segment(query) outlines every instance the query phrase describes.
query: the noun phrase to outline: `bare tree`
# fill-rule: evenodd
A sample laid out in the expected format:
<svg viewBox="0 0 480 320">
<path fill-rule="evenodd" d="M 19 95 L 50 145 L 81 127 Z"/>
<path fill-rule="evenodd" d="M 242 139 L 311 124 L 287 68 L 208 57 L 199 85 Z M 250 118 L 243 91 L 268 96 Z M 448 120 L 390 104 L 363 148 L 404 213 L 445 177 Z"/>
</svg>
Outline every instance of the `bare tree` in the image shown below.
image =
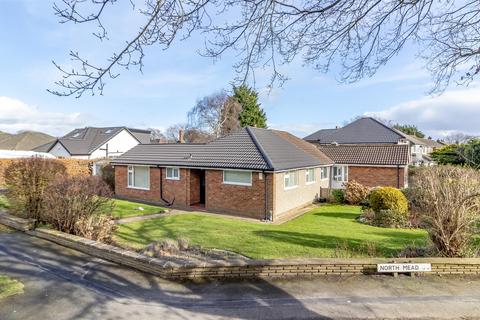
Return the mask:
<svg viewBox="0 0 480 320">
<path fill-rule="evenodd" d="M 180 135 L 181 130 L 184 135 L 184 143 L 204 143 L 212 141 L 215 137 L 211 134 L 198 128 L 192 127 L 187 124 L 182 123 L 178 123 L 171 126 L 165 131 L 165 135 L 168 143 L 177 143 L 181 142 Z"/>
<path fill-rule="evenodd" d="M 75 51 L 69 54 L 77 64 L 72 71 L 56 64 L 64 77 L 57 83 L 61 88 L 49 91 L 58 95 L 79 97 L 86 92 L 102 94 L 106 79 L 118 77 L 119 69 L 136 66 L 142 69 L 146 47 L 155 45 L 167 50 L 174 41 L 188 39 L 194 32 L 205 35 L 206 47 L 201 54 L 218 59 L 228 50 L 235 50 L 239 58 L 235 65 L 239 83 L 255 77 L 254 70 L 260 67 L 268 67 L 272 69 L 271 85 L 282 82 L 288 77 L 280 72 L 280 66 L 299 58 L 319 71 L 325 72 L 335 65 L 340 71 L 339 81 L 351 82 L 372 75 L 392 58 L 411 40 L 418 42 L 427 67 L 432 73 L 435 85 L 433 91 L 441 92 L 454 79 L 465 85 L 472 81 L 480 71 L 479 31 L 480 27 L 480 4 L 478 0 L 455 1 L 451 0 L 309 0 L 297 1 L 267 0 L 133 0 L 121 2 L 114 0 L 60 0 L 53 7 L 62 24 L 69 22 L 78 24 L 91 23 L 97 24 L 99 29 L 95 36 L 103 40 L 107 38 L 107 27 L 103 25 L 102 17 L 112 6 L 131 5 L 134 10 L 138 10 L 145 18 L 136 35 L 126 41 L 126 45 L 103 64 L 92 63 Z"/>
<path fill-rule="evenodd" d="M 151 133 L 150 138 L 151 141 L 155 141 L 157 143 L 166 143 L 167 141 L 167 139 L 165 135 L 162 131 L 162 130 L 155 128 L 151 128 L 149 129 Z"/>
<path fill-rule="evenodd" d="M 443 138 L 443 141 L 448 144 L 464 144 L 471 140 L 471 139 L 475 138 L 474 136 L 470 135 L 460 132 L 453 132 Z"/>
<path fill-rule="evenodd" d="M 188 114 L 189 122 L 191 126 L 211 133 L 217 138 L 218 138 L 225 134 L 240 128 L 240 125 L 238 119 L 238 115 L 241 110 L 241 106 L 224 91 L 220 91 L 200 99 Z"/>
</svg>

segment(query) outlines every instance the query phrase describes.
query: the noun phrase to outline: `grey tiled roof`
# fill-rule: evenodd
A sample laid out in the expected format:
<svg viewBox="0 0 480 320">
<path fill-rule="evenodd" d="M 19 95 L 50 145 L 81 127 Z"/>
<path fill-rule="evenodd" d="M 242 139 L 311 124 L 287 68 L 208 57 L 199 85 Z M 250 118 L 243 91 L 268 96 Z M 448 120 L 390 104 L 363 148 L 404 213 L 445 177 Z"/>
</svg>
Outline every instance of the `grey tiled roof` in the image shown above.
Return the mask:
<svg viewBox="0 0 480 320">
<path fill-rule="evenodd" d="M 381 165 L 407 165 L 409 162 L 409 146 L 406 144 L 383 144 L 385 145 L 377 144 L 372 145 L 318 145 L 319 149 L 336 163 L 341 164 Z"/>
<path fill-rule="evenodd" d="M 308 152 L 298 146 L 306 143 L 300 139 L 292 136 L 287 139 L 281 136 L 286 134 L 273 130 L 246 127 L 227 136 L 206 144 L 162 144 L 138 145 L 113 161 L 114 164 L 144 164 L 164 166 L 175 166 L 209 168 L 220 168 L 241 169 L 274 171 L 331 164 L 330 160 L 322 154 L 322 157 L 316 157 L 312 151 Z"/>
<path fill-rule="evenodd" d="M 320 130 L 304 138 L 305 140 L 322 144 L 330 144 L 335 142 L 339 144 L 372 144 L 379 143 L 383 144 L 388 143 L 396 143 L 400 140 L 405 138 L 403 135 L 377 120 L 369 117 L 361 118 L 341 128 L 335 129 L 326 129 Z"/>
<path fill-rule="evenodd" d="M 86 155 L 90 154 L 116 135 L 123 130 L 127 130 L 141 143 L 149 143 L 149 139 L 146 140 L 145 136 L 150 134 L 148 130 L 131 129 L 124 127 L 105 127 L 101 128 L 93 127 L 87 127 L 83 128 L 75 129 L 57 140 L 60 142 L 71 155 Z M 47 153 L 55 143 L 54 143 L 49 146 L 40 146 L 49 148 Z"/>
</svg>

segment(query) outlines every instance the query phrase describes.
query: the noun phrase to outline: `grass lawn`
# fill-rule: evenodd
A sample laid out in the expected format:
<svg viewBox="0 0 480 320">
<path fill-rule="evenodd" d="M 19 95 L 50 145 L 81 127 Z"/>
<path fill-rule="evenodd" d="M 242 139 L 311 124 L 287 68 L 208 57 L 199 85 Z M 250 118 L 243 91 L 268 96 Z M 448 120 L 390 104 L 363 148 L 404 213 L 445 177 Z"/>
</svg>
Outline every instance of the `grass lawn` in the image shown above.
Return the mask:
<svg viewBox="0 0 480 320">
<path fill-rule="evenodd" d="M 128 217 L 146 215 L 160 213 L 165 211 L 162 207 L 149 205 L 144 204 L 135 202 L 128 201 L 115 199 L 115 207 L 112 214 L 115 218 L 124 218 Z M 142 210 L 138 208 L 144 209 Z"/>
<path fill-rule="evenodd" d="M 353 206 L 325 205 L 316 208 L 302 216 L 281 225 L 272 225 L 250 222 L 198 213 L 189 213 L 120 225 L 116 233 L 116 241 L 121 244 L 135 248 L 141 248 L 153 241 L 169 238 L 174 239 L 181 237 L 189 239 L 191 244 L 198 244 L 208 248 L 228 249 L 252 258 L 331 257 L 338 254 L 338 247 L 347 243 L 348 247 L 358 251 L 362 247 L 368 242 L 375 244 L 377 251 L 376 255 L 390 257 L 407 245 L 414 243 L 418 245 L 424 245 L 428 236 L 424 230 L 392 229 L 375 227 L 359 223 L 355 219 L 361 212 L 360 207 Z M 355 254 L 361 256 L 365 254 Z"/>
<path fill-rule="evenodd" d="M 11 296 L 17 294 L 23 293 L 23 284 L 6 276 L 0 275 L 0 300 L 9 296 Z"/>
</svg>

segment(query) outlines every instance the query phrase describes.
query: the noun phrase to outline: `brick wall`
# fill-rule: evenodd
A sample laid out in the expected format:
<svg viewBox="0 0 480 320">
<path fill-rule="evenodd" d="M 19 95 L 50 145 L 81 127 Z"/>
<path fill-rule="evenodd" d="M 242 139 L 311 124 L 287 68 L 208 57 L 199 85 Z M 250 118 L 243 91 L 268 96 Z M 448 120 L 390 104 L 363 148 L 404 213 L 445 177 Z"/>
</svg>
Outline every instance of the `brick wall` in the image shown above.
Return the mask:
<svg viewBox="0 0 480 320">
<path fill-rule="evenodd" d="M 196 170 L 192 169 L 190 171 L 190 199 L 189 201 L 190 205 L 195 204 L 200 202 L 200 187 L 201 189 L 200 182 L 200 170 Z"/>
<path fill-rule="evenodd" d="M 263 219 L 265 215 L 265 183 L 267 183 L 268 191 L 268 210 L 273 210 L 273 183 L 272 174 L 265 174 L 261 181 L 258 172 L 252 172 L 252 186 L 229 185 L 223 183 L 223 171 L 219 170 L 206 170 L 206 209 L 239 215 L 240 216 L 258 219 Z"/>
<path fill-rule="evenodd" d="M 166 170 L 164 167 L 162 171 L 163 181 L 163 198 L 170 202 L 174 201 L 173 205 L 180 207 L 185 207 L 190 205 L 190 169 L 180 168 L 180 180 L 166 180 Z"/>
<path fill-rule="evenodd" d="M 140 200 L 152 202 L 160 202 L 160 191 L 159 186 L 160 176 L 160 172 L 159 168 L 150 167 L 150 190 L 145 190 L 130 188 L 128 186 L 128 171 L 127 166 L 123 166 L 115 165 L 115 194 L 118 196 L 127 198 Z"/>
<path fill-rule="evenodd" d="M 406 186 L 406 181 L 405 177 L 407 173 L 408 169 L 402 168 L 398 169 L 395 167 L 376 167 L 358 166 L 354 166 L 348 165 L 348 181 L 356 181 L 366 186 L 372 187 L 383 186 L 399 187 L 402 188 Z M 399 179 L 400 185 L 397 184 Z"/>
</svg>

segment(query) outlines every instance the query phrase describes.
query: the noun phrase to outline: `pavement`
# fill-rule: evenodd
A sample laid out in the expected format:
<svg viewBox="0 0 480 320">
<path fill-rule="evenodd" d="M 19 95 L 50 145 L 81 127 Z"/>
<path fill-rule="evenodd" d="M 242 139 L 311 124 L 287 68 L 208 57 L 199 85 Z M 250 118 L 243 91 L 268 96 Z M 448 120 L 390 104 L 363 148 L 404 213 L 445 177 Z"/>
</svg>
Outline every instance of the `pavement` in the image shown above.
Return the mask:
<svg viewBox="0 0 480 320">
<path fill-rule="evenodd" d="M 130 320 L 153 319 L 334 319 L 383 318 L 480 319 L 480 277 L 441 277 L 437 276 L 409 277 L 373 276 L 327 277 L 303 280 L 293 280 L 222 282 L 195 283 L 191 282 L 172 282 L 101 260 L 19 232 L 0 233 L 0 272 L 20 281 L 25 285 L 25 293 L 0 300 L 0 320 L 29 319 L 59 320 L 74 319 L 126 319 Z"/>
</svg>

